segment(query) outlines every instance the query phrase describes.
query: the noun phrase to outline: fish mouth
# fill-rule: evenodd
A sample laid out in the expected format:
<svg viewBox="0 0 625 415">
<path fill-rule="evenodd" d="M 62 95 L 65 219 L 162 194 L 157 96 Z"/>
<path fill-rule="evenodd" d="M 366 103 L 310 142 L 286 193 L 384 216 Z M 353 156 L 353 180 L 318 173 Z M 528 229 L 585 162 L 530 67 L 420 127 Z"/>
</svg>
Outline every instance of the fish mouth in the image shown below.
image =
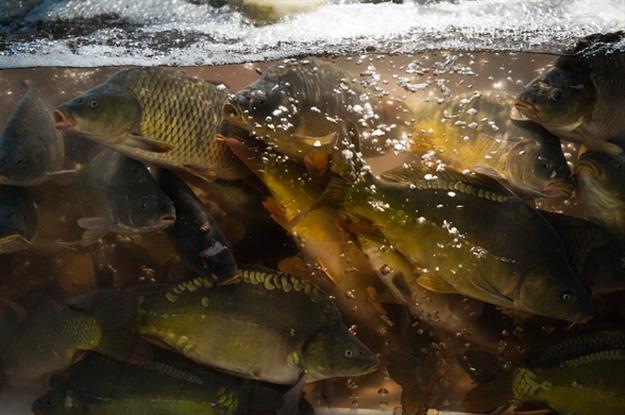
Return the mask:
<svg viewBox="0 0 625 415">
<path fill-rule="evenodd" d="M 551 182 L 546 185 L 541 191 L 542 197 L 551 198 L 568 198 L 572 196 L 574 188 L 572 184 L 557 182 Z"/>
<path fill-rule="evenodd" d="M 584 174 L 596 179 L 600 179 L 602 175 L 601 171 L 596 163 L 590 160 L 582 159 L 576 165 L 574 171 L 575 175 L 579 175 Z"/>
<path fill-rule="evenodd" d="M 65 113 L 60 109 L 58 109 L 53 112 L 53 119 L 56 128 L 62 130 L 66 130 L 75 129 L 77 125 L 77 122 L 75 118 L 69 114 Z"/>
<path fill-rule="evenodd" d="M 153 228 L 162 229 L 167 228 L 173 225 L 176 221 L 176 215 L 174 214 L 166 214 L 152 221 L 148 226 L 149 228 Z"/>
<path fill-rule="evenodd" d="M 231 103 L 225 103 L 222 109 L 222 115 L 225 122 L 230 123 L 234 125 L 247 130 L 251 129 L 247 118 L 244 114 L 242 110 L 236 105 Z"/>
<path fill-rule="evenodd" d="M 540 122 L 540 117 L 536 108 L 534 105 L 526 101 L 520 99 L 515 101 L 514 106 L 518 112 L 525 116 L 531 120 L 536 122 Z"/>
</svg>

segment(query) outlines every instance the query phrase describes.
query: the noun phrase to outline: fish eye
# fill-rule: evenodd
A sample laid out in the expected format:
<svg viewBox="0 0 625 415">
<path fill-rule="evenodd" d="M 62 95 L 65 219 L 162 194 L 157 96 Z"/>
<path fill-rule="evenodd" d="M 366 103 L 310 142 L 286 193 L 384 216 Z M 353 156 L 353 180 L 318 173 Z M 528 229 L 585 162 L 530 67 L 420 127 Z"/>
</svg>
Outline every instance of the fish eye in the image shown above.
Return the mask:
<svg viewBox="0 0 625 415">
<path fill-rule="evenodd" d="M 93 99 L 92 98 L 89 102 L 88 106 L 94 109 L 98 107 L 98 105 L 99 105 L 97 100 Z"/>
<path fill-rule="evenodd" d="M 344 357 L 347 359 L 352 359 L 354 356 L 354 352 L 350 349 L 346 349 L 344 353 Z"/>
<path fill-rule="evenodd" d="M 553 89 L 551 92 L 549 97 L 550 99 L 551 100 L 555 102 L 559 101 L 562 95 L 561 91 L 558 89 Z"/>
<path fill-rule="evenodd" d="M 571 300 L 572 299 L 572 295 L 570 291 L 569 292 L 568 290 L 563 292 L 561 297 L 563 301 L 567 302 Z"/>
</svg>

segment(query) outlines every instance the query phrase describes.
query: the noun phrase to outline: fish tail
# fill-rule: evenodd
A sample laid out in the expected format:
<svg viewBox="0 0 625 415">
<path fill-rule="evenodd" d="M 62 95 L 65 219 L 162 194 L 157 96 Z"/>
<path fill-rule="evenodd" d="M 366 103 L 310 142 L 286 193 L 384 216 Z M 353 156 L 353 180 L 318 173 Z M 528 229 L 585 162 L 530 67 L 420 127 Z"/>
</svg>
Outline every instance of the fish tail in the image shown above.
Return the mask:
<svg viewBox="0 0 625 415">
<path fill-rule="evenodd" d="M 99 325 L 101 334 L 101 338 L 95 350 L 105 355 L 119 360 L 137 364 L 149 362 L 152 358 L 152 352 L 148 343 L 132 331 L 132 326 L 138 310 L 138 297 L 131 293 L 116 293 L 116 295 L 94 308 L 93 313 L 93 317 Z"/>
</svg>

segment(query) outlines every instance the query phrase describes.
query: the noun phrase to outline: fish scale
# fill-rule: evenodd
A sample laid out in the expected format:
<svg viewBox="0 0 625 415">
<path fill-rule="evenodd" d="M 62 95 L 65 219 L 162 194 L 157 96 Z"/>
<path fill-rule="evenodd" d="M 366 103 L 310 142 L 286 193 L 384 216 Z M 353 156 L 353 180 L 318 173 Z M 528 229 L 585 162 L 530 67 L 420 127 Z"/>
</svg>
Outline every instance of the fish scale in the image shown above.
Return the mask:
<svg viewBox="0 0 625 415">
<path fill-rule="evenodd" d="M 187 170 L 194 174 L 207 178 L 218 177 L 228 179 L 241 178 L 243 168 L 224 143 L 214 140 L 221 123 L 221 109 L 227 98 L 226 92 L 218 90 L 216 86 L 208 82 L 191 78 L 182 73 L 162 68 L 139 68 L 130 70 L 112 78 L 111 83 L 120 78 L 122 84 L 130 89 L 137 99 L 142 110 L 139 133 L 144 136 L 173 146 L 173 150 L 162 152 L 155 152 L 132 148 L 126 149 L 130 154 L 162 166 Z"/>
</svg>

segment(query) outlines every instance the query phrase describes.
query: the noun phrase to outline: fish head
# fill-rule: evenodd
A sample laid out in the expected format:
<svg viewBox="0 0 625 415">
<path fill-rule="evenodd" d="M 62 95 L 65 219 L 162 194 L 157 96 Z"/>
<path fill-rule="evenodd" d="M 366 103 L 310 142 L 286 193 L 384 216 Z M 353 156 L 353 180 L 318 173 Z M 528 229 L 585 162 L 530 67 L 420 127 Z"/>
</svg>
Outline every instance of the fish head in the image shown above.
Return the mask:
<svg viewBox="0 0 625 415">
<path fill-rule="evenodd" d="M 584 285 L 568 264 L 555 261 L 547 260 L 526 271 L 518 288 L 518 296 L 516 300 L 522 309 L 532 313 L 572 322 L 583 322 L 589 320 L 592 316 L 592 312 L 590 292 Z"/>
<path fill-rule="evenodd" d="M 306 370 L 313 378 L 322 379 L 336 377 L 346 377 L 363 375 L 376 370 L 379 364 L 379 358 L 371 350 L 343 326 L 321 328 L 307 341 L 303 350 L 303 362 Z"/>
<path fill-rule="evenodd" d="M 505 159 L 507 177 L 515 187 L 532 194 L 552 198 L 569 198 L 573 191 L 573 182 L 572 175 L 566 160 L 562 152 L 559 139 L 537 124 L 526 121 L 521 121 L 522 127 L 514 129 L 515 134 L 509 138 L 515 143 L 509 148 Z"/>
<path fill-rule="evenodd" d="M 32 409 L 33 413 L 37 415 L 83 415 L 89 413 L 89 410 L 76 393 L 71 390 L 67 390 L 64 388 L 54 388 L 33 402 Z"/>
<path fill-rule="evenodd" d="M 34 132 L 27 132 L 25 136 L 21 135 L 17 137 L 7 137 L 4 133 L 0 141 L 0 184 L 13 184 L 18 185 L 28 183 L 36 180 L 41 177 L 45 176 L 51 162 L 49 153 L 46 148 L 44 143 L 47 138 L 33 136 Z"/>
<path fill-rule="evenodd" d="M 527 119 L 552 128 L 575 128 L 592 110 L 595 98 L 595 89 L 588 76 L 554 67 L 528 84 L 515 102 L 515 110 Z"/>
<path fill-rule="evenodd" d="M 148 230 L 153 231 L 165 229 L 173 225 L 176 220 L 176 213 L 174 205 L 170 198 L 157 189 L 151 189 L 151 185 L 146 191 L 131 195 L 131 202 L 129 205 L 129 225 L 136 229 Z M 149 191 L 150 189 L 155 191 Z"/>
<path fill-rule="evenodd" d="M 133 94 L 128 90 L 114 84 L 105 83 L 90 90 L 60 105 L 54 112 L 54 118 L 57 128 L 88 135 L 106 137 L 119 137 L 130 133 L 139 126 L 141 117 L 141 108 Z"/>
</svg>

